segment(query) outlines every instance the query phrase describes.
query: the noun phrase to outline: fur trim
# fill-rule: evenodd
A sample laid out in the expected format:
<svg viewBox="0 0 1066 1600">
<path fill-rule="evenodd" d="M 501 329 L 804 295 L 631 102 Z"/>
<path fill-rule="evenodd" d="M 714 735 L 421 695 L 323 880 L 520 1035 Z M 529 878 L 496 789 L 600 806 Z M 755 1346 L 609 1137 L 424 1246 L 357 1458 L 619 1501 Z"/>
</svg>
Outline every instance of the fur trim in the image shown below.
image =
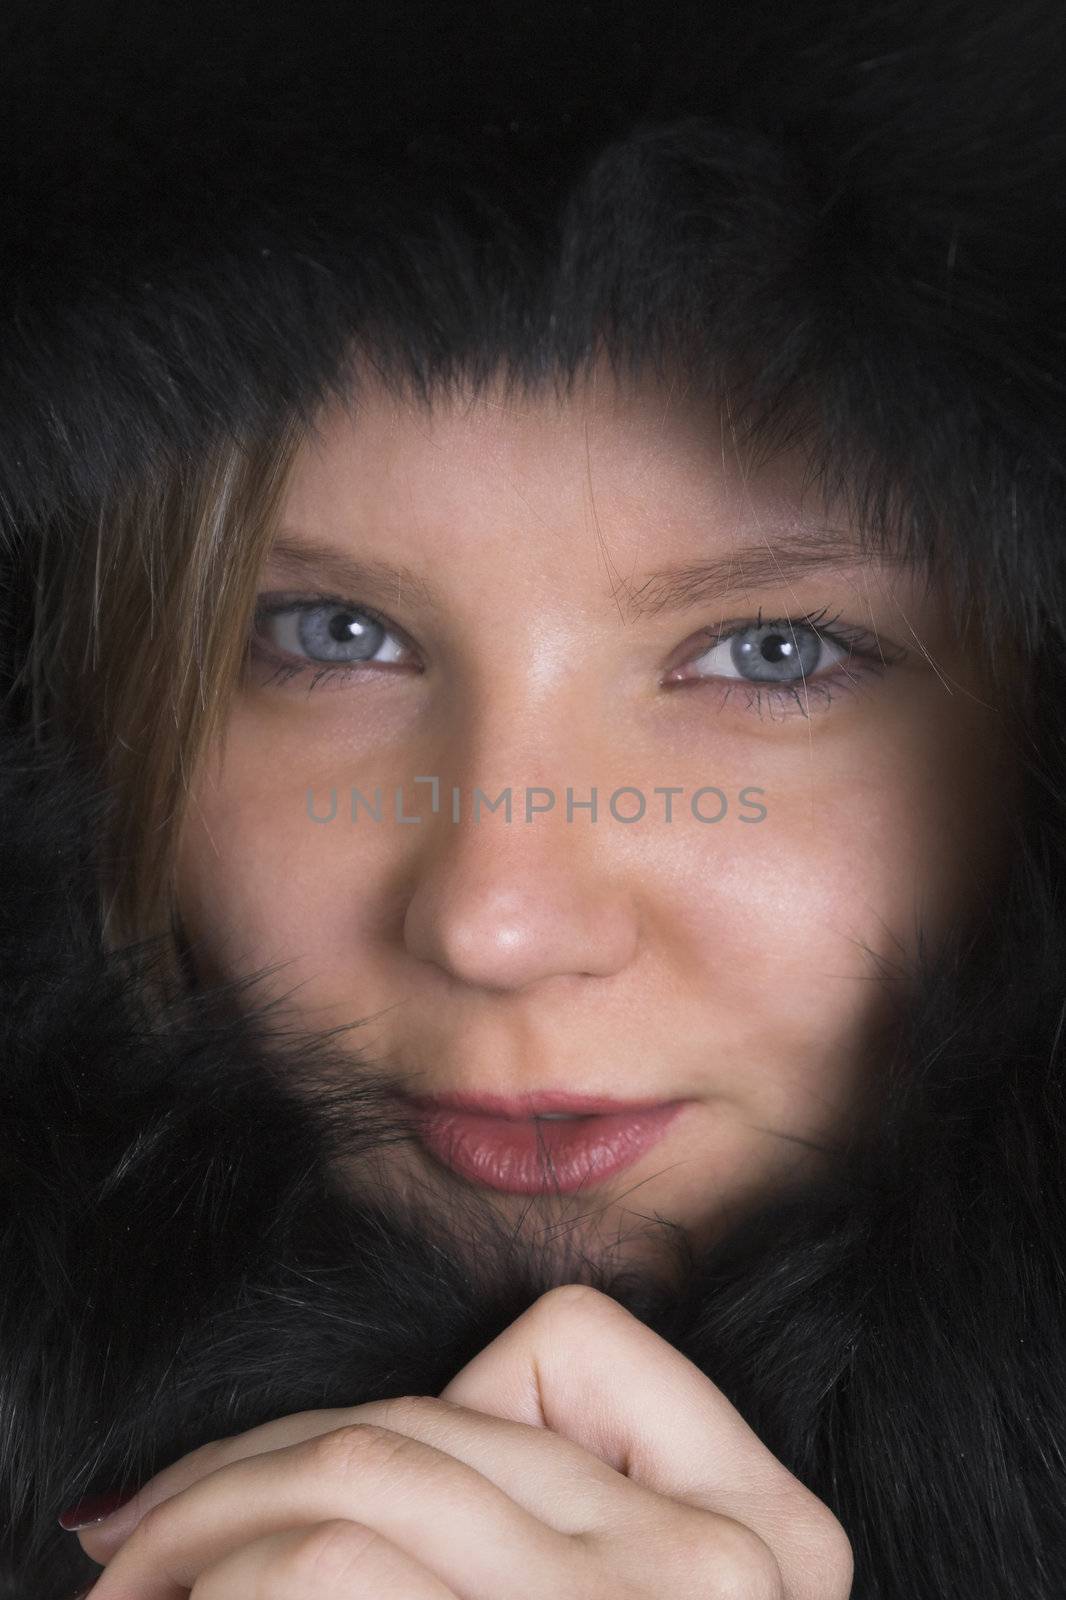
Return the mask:
<svg viewBox="0 0 1066 1600">
<path fill-rule="evenodd" d="M 734 420 L 764 437 L 802 415 L 819 445 L 818 470 L 858 498 L 865 522 L 900 517 L 907 539 L 953 541 L 1028 610 L 1039 587 L 1061 613 L 1061 573 L 1048 574 L 1042 531 L 1066 516 L 1063 253 L 1064 23 L 1055 0 L 1020 0 L 1011 7 L 903 0 L 885 6 L 818 0 L 798 9 L 657 0 L 618 5 L 399 0 L 384 11 L 344 0 L 264 1 L 11 0 L 0 18 L 0 140 L 7 193 L 0 256 L 0 526 L 15 543 L 35 527 L 95 506 L 148 463 L 347 390 L 353 340 L 384 374 L 430 388 L 456 370 L 479 377 L 505 361 L 522 378 L 575 369 L 599 343 L 623 362 L 673 354 L 693 382 L 729 394 Z"/>
<path fill-rule="evenodd" d="M 671 1340 L 724 1389 L 773 1452 L 837 1512 L 857 1550 L 856 1600 L 1055 1600 L 1066 1578 L 1066 1197 L 1063 1170 L 1063 594 L 1066 101 L 1061 7 L 1044 0 L 1012 6 L 816 3 L 796 11 L 647 0 L 633 6 L 271 3 L 165 6 L 154 0 L 11 0 L 0 19 L 0 178 L 7 199 L 0 255 L 0 519 L 6 563 L 3 671 L 18 670 L 34 540 L 55 527 L 70 538 L 119 486 L 168 452 L 197 452 L 217 433 L 254 429 L 347 385 L 352 340 L 392 376 L 431 386 L 453 371 L 486 375 L 504 358 L 525 378 L 574 369 L 600 340 L 621 360 L 674 355 L 697 382 L 747 399 L 759 434 L 805 415 L 828 481 L 848 484 L 873 522 L 898 508 L 909 536 L 955 546 L 963 602 L 968 572 L 1032 645 L 1034 762 L 1010 891 L 969 944 L 921 967 L 874 1144 L 817 1191 L 775 1201 L 685 1270 L 677 1295 L 629 1272 L 593 1279 Z M 12 724 L 0 752 L 0 1160 L 0 1586 L 8 1600 L 58 1600 L 93 1575 L 54 1515 L 82 1493 L 143 1479 L 195 1445 L 290 1411 L 439 1389 L 547 1286 L 548 1265 L 473 1201 L 434 1237 L 403 1214 L 338 1191 L 333 1164 L 400 1135 L 381 1097 L 350 1081 L 327 1039 L 297 1035 L 245 985 L 176 1002 L 159 1018 L 146 1001 L 152 950 L 101 954 L 91 844 L 106 803 L 64 750 L 35 751 Z"/>
<path fill-rule="evenodd" d="M 150 949 L 104 958 L 94 934 L 90 840 L 103 803 L 69 761 L 8 738 L 0 768 L 0 873 L 11 890 L 2 902 L 0 1024 L 4 1128 L 0 1238 L 0 1491 L 4 1593 L 14 1600 L 60 1600 L 93 1572 L 54 1520 L 65 1503 L 149 1476 L 197 1445 L 296 1411 L 409 1393 L 434 1393 L 558 1278 L 528 1238 L 512 1237 L 474 1197 L 442 1218 L 438 1235 L 399 1205 L 356 1198 L 330 1178 L 339 1158 L 359 1157 L 404 1133 L 385 1108 L 389 1081 L 373 1063 L 374 1090 L 339 1062 L 327 1038 L 293 1035 L 247 984 L 182 1000 L 160 1018 L 144 1000 Z M 679 1292 L 632 1269 L 580 1273 L 667 1337 L 719 1385 L 773 1452 L 838 1514 L 856 1549 L 855 1600 L 1053 1599 L 1066 1572 L 1066 1190 L 1061 909 L 1045 869 L 1020 842 L 1016 880 L 999 915 L 1010 939 L 981 935 L 916 974 L 915 998 L 872 1148 L 855 1152 L 832 1180 L 764 1206 L 721 1244 L 694 1257 L 679 1247 Z"/>
</svg>

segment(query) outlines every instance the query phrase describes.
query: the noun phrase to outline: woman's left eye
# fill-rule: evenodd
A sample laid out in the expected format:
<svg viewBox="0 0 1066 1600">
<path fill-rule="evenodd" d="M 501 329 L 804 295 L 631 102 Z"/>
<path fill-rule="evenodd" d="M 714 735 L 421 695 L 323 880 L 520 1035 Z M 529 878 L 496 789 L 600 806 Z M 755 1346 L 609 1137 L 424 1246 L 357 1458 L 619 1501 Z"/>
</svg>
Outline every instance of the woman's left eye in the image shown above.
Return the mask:
<svg viewBox="0 0 1066 1600">
<path fill-rule="evenodd" d="M 412 653 L 400 634 L 381 615 L 368 606 L 319 597 L 257 604 L 252 654 L 275 663 L 275 677 L 290 678 L 313 670 L 312 686 L 322 679 L 367 664 L 376 666 L 408 662 Z"/>
<path fill-rule="evenodd" d="M 728 693 L 741 687 L 752 691 L 749 703 L 761 710 L 764 699 L 772 705 L 791 704 L 801 711 L 809 711 L 813 698 L 827 706 L 834 688 L 854 687 L 862 671 L 885 669 L 897 654 L 866 630 L 839 626 L 839 617 L 825 623 L 824 612 L 815 617 L 740 621 L 703 631 L 713 641 L 709 649 L 668 671 L 665 682 L 676 684 L 715 681 Z"/>
</svg>

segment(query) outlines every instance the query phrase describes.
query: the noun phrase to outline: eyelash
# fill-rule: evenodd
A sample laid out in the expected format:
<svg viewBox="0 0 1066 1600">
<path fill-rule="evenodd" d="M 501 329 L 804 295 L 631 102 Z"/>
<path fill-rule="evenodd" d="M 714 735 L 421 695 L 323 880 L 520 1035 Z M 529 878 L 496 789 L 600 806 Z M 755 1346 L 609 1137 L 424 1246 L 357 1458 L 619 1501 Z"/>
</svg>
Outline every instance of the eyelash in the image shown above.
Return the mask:
<svg viewBox="0 0 1066 1600">
<path fill-rule="evenodd" d="M 322 594 L 291 600 L 279 600 L 269 604 L 258 603 L 255 612 L 255 622 L 257 627 L 264 618 L 287 613 L 314 610 L 324 606 L 342 607 L 365 618 L 401 639 L 411 648 L 404 634 L 382 613 L 366 603 L 356 604 L 335 595 Z M 326 664 L 315 669 L 308 663 L 289 663 L 258 647 L 253 636 L 249 654 L 261 660 L 274 660 L 275 669 L 265 681 L 265 687 L 311 674 L 311 680 L 307 687 L 309 692 L 325 679 L 360 675 L 360 667 L 370 666 L 382 670 L 383 664 L 371 662 Z"/>
<path fill-rule="evenodd" d="M 837 692 L 855 690 L 859 673 L 881 673 L 907 652 L 891 648 L 868 630 L 841 623 L 842 612 L 826 620 L 827 607 L 804 616 L 763 618 L 761 607 L 756 618 L 733 619 L 698 631 L 708 640 L 707 648 L 688 659 L 699 660 L 717 645 L 747 631 L 768 628 L 786 630 L 809 629 L 821 639 L 846 651 L 846 658 L 823 675 L 780 684 L 736 678 L 707 677 L 673 681 L 673 688 L 714 687 L 726 704 L 738 690 L 747 695 L 745 709 L 772 718 L 775 712 L 809 717 L 814 707 L 827 708 Z M 285 661 L 260 648 L 254 635 L 249 647 L 249 657 L 274 662 L 274 669 L 264 683 L 266 687 L 309 676 L 308 693 L 323 681 L 360 675 L 363 667 L 391 670 L 388 664 L 374 662 L 325 664 L 318 667 Z M 334 595 L 325 594 L 256 605 L 256 627 L 268 616 L 338 605 L 355 612 L 402 640 L 407 648 L 412 648 L 405 635 L 384 615 L 366 603 L 356 604 Z"/>
<path fill-rule="evenodd" d="M 847 655 L 822 674 L 776 685 L 743 679 L 706 678 L 677 681 L 678 688 L 697 683 L 716 689 L 724 706 L 738 690 L 746 694 L 744 709 L 772 719 L 775 713 L 810 717 L 813 711 L 827 709 L 838 692 L 855 692 L 860 677 L 871 673 L 879 675 L 908 654 L 903 648 L 888 645 L 868 629 L 841 623 L 841 611 L 826 620 L 827 608 L 795 617 L 763 617 L 761 606 L 756 618 L 735 619 L 701 630 L 708 641 L 708 648 L 692 659 L 698 660 L 715 646 L 745 632 L 766 628 L 785 632 L 802 628 L 812 631 L 819 639 L 845 650 Z"/>
</svg>

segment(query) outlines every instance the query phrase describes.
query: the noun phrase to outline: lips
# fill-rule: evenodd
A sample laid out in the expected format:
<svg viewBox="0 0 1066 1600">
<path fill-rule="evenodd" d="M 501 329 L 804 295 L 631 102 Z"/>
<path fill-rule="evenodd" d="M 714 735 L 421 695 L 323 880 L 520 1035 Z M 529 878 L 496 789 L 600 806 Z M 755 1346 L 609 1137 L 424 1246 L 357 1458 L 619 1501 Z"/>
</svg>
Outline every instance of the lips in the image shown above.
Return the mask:
<svg viewBox="0 0 1066 1600">
<path fill-rule="evenodd" d="M 509 1119 L 524 1120 L 540 1114 L 556 1112 L 578 1115 L 607 1115 L 642 1112 L 660 1107 L 666 1102 L 650 1099 L 625 1101 L 610 1097 L 574 1094 L 558 1090 L 545 1090 L 512 1097 L 489 1094 L 448 1093 L 430 1096 L 406 1095 L 409 1104 L 425 1110 L 444 1110 Z"/>
<path fill-rule="evenodd" d="M 527 1110 L 521 1115 L 488 1114 L 466 1109 L 469 1098 L 456 1095 L 412 1100 L 415 1109 L 414 1130 L 426 1153 L 457 1175 L 490 1189 L 517 1194 L 566 1193 L 592 1188 L 633 1164 L 659 1141 L 688 1102 L 647 1103 L 619 1111 L 581 1114 L 565 1120 L 538 1120 Z M 537 1095 L 537 1112 L 570 1111 L 580 1096 Z M 511 1109 L 523 1102 L 509 1101 Z"/>
</svg>

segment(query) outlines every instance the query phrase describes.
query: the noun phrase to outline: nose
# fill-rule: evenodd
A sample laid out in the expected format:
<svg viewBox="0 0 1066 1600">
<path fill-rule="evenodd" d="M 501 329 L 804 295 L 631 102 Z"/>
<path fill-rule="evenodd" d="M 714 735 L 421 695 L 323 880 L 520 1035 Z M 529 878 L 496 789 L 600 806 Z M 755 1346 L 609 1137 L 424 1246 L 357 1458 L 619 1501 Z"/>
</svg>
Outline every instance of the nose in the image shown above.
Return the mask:
<svg viewBox="0 0 1066 1600">
<path fill-rule="evenodd" d="M 525 820 L 525 793 L 517 789 L 510 823 L 501 811 L 454 822 L 442 811 L 433 821 L 432 834 L 421 841 L 425 853 L 419 863 L 417 882 L 406 909 L 403 934 L 408 953 L 465 984 L 499 992 L 518 991 L 554 976 L 607 977 L 625 968 L 638 950 L 638 908 L 611 852 L 603 824 L 578 809 L 567 821 L 565 792 L 555 794 L 555 807 Z"/>
</svg>

